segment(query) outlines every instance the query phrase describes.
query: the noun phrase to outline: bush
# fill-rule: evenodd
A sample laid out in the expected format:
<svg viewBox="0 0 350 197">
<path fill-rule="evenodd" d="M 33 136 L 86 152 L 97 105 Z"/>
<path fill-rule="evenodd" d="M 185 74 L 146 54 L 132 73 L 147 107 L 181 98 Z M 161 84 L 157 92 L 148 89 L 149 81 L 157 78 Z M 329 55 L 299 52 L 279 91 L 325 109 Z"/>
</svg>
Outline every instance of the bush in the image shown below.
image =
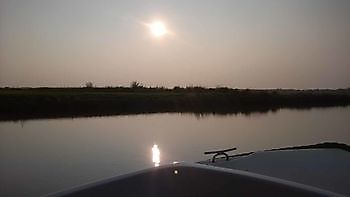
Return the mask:
<svg viewBox="0 0 350 197">
<path fill-rule="evenodd" d="M 132 83 L 131 81 L 130 87 L 133 88 L 143 88 L 143 86 L 140 82 L 134 81 Z"/>
<path fill-rule="evenodd" d="M 91 82 L 86 82 L 85 85 L 86 88 L 93 88 L 93 83 Z"/>
</svg>

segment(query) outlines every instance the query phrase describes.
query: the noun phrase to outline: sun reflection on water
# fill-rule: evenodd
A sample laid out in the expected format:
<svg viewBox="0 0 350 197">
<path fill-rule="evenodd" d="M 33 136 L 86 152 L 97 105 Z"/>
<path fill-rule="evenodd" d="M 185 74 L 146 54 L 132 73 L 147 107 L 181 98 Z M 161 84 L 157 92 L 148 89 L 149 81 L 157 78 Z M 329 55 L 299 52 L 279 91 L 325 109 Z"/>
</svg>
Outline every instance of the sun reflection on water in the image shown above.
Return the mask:
<svg viewBox="0 0 350 197">
<path fill-rule="evenodd" d="M 154 144 L 152 148 L 152 162 L 153 162 L 155 167 L 158 167 L 160 163 L 160 151 L 158 147 L 158 145 Z"/>
</svg>

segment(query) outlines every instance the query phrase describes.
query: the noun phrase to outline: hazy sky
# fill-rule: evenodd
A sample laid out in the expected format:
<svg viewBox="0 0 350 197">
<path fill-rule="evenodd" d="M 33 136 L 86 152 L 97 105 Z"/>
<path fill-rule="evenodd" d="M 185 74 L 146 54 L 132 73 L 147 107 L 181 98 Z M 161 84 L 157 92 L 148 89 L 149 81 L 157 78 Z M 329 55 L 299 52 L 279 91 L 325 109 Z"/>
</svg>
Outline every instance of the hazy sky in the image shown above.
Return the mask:
<svg viewBox="0 0 350 197">
<path fill-rule="evenodd" d="M 0 0 L 0 86 L 81 86 L 88 80 L 99 86 L 129 85 L 131 81 L 138 80 L 146 85 L 171 87 L 177 85 L 227 86 L 245 88 L 335 88 L 350 87 L 350 0 L 199 0 L 195 1 L 183 0 L 124 0 Z M 162 20 L 172 33 L 161 39 L 153 38 L 145 24 L 155 19 Z"/>
</svg>

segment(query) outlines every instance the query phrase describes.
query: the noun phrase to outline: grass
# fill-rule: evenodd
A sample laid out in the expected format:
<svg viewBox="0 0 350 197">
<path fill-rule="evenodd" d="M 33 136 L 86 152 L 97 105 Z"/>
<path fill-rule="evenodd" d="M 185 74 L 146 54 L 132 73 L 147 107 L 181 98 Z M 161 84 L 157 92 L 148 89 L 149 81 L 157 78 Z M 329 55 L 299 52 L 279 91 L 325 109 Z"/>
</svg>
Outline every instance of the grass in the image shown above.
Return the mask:
<svg viewBox="0 0 350 197">
<path fill-rule="evenodd" d="M 186 88 L 176 87 L 172 89 L 162 88 L 147 88 L 138 86 L 133 88 L 122 87 L 98 88 L 0 88 L 0 120 L 14 120 L 38 118 L 72 117 L 85 116 L 95 116 L 148 113 L 167 112 L 215 113 L 220 114 L 265 112 L 282 108 L 308 109 L 314 107 L 346 106 L 350 104 L 350 89 L 320 90 L 269 89 L 267 90 L 245 89 L 215 88 L 190 87 Z"/>
</svg>

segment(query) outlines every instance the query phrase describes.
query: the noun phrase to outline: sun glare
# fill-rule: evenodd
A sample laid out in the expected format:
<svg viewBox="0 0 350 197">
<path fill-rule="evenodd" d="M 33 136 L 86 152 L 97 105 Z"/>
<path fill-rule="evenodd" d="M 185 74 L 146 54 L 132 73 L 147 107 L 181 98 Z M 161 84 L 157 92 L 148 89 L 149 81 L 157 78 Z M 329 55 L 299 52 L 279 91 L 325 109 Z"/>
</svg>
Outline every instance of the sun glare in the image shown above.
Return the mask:
<svg viewBox="0 0 350 197">
<path fill-rule="evenodd" d="M 150 24 L 149 23 L 149 28 L 152 35 L 157 38 L 160 38 L 167 34 L 167 29 L 165 24 L 161 21 L 155 21 Z"/>
<path fill-rule="evenodd" d="M 152 148 L 152 162 L 154 163 L 155 167 L 158 167 L 160 163 L 160 151 L 158 147 L 158 145 L 154 144 Z"/>
</svg>

